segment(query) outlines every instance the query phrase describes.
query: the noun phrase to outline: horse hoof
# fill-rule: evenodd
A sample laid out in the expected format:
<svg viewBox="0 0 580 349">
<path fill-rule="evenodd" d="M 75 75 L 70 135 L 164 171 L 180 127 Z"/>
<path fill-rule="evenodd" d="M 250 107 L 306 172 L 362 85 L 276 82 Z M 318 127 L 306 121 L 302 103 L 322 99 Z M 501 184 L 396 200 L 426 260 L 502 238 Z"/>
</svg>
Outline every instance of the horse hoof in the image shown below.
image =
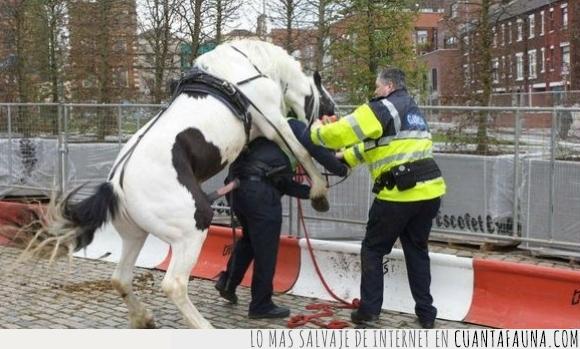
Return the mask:
<svg viewBox="0 0 580 349">
<path fill-rule="evenodd" d="M 131 321 L 131 328 L 136 329 L 156 329 L 157 327 L 153 318 L 145 318 L 147 319 L 143 319 L 136 321 Z"/>
<path fill-rule="evenodd" d="M 156 329 L 157 327 L 154 320 L 152 319 L 151 319 L 146 323 L 144 328 L 147 329 Z"/>
<path fill-rule="evenodd" d="M 316 211 L 321 212 L 325 212 L 329 211 L 330 207 L 329 203 L 326 197 L 319 197 L 321 198 L 317 198 L 311 199 L 311 205 Z"/>
</svg>

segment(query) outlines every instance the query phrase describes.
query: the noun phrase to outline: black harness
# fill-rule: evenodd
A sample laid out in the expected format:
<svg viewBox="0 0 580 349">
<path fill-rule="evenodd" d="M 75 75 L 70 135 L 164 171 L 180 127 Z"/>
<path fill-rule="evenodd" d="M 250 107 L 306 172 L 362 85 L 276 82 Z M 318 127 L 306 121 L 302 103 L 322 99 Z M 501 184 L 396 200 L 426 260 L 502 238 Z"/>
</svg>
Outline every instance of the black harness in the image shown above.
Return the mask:
<svg viewBox="0 0 580 349">
<path fill-rule="evenodd" d="M 169 103 L 157 114 L 151 123 L 138 138 L 132 146 L 120 159 L 114 166 L 109 176 L 108 181 L 112 179 L 120 165 L 123 164 L 119 183 L 122 189 L 123 187 L 124 170 L 135 149 L 143 137 L 152 128 L 175 99 L 182 93 L 202 93 L 210 95 L 219 100 L 231 110 L 243 123 L 246 137 L 246 144 L 249 142 L 250 132 L 252 124 L 252 118 L 248 107 L 253 104 L 239 89 L 236 85 L 207 73 L 196 67 L 195 67 L 179 80 L 172 82 L 170 87 L 171 99 Z"/>
<path fill-rule="evenodd" d="M 207 73 L 194 66 L 184 77 L 180 79 L 175 88 L 171 90 L 172 102 L 180 93 L 205 93 L 219 100 L 229 108 L 243 123 L 247 142 L 249 139 L 250 131 L 252 123 L 252 118 L 248 109 L 252 102 L 242 93 L 236 85 Z M 246 79 L 245 83 L 252 80 Z"/>
<path fill-rule="evenodd" d="M 252 117 L 249 111 L 250 106 L 254 108 L 270 125 L 278 134 L 291 152 L 291 148 L 280 132 L 252 101 L 237 87 L 246 84 L 259 78 L 270 78 L 264 74 L 260 70 L 249 58 L 244 52 L 232 45 L 232 48 L 246 58 L 250 64 L 254 67 L 258 74 L 233 84 L 210 74 L 196 67 L 192 68 L 187 74 L 177 81 L 172 82 L 170 86 L 171 99 L 169 103 L 157 114 L 152 122 L 138 138 L 132 146 L 120 159 L 114 166 L 109 176 L 109 181 L 113 178 L 119 166 L 122 164 L 121 173 L 119 183 L 122 189 L 123 187 L 124 170 L 135 149 L 140 142 L 143 136 L 152 128 L 175 99 L 182 93 L 204 93 L 215 97 L 228 107 L 243 123 L 246 137 L 246 146 L 249 142 L 250 132 L 252 124 Z M 285 93 L 288 87 L 287 83 L 283 92 Z"/>
</svg>

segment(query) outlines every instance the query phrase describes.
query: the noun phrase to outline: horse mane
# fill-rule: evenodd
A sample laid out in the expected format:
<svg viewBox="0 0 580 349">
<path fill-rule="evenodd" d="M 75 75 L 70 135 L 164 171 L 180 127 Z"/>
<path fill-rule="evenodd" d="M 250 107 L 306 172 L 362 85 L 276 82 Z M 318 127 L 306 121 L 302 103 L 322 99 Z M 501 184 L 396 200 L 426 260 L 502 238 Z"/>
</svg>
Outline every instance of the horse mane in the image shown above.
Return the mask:
<svg viewBox="0 0 580 349">
<path fill-rule="evenodd" d="M 233 55 L 237 61 L 244 60 L 243 56 L 229 46 L 234 46 L 248 56 L 251 62 L 259 68 L 261 72 L 274 80 L 278 81 L 282 84 L 288 84 L 288 88 L 300 91 L 301 93 L 308 94 L 310 89 L 309 81 L 306 79 L 301 79 L 298 77 L 306 77 L 302 70 L 301 63 L 287 53 L 284 49 L 273 44 L 264 41 L 253 39 L 244 39 L 231 41 L 199 57 L 196 61 L 196 65 L 198 65 L 208 72 L 226 79 L 231 78 L 239 71 L 239 67 L 235 65 L 225 64 L 214 64 L 221 61 L 216 57 L 225 57 Z"/>
</svg>

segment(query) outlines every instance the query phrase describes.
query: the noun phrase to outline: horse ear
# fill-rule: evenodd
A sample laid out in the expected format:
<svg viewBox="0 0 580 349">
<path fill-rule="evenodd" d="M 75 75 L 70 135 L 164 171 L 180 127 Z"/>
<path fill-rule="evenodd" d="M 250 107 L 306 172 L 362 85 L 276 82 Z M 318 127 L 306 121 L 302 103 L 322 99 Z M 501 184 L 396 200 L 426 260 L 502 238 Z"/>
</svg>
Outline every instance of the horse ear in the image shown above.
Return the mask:
<svg viewBox="0 0 580 349">
<path fill-rule="evenodd" d="M 315 71 L 313 77 L 315 84 L 317 87 L 321 87 L 321 77 L 319 72 L 317 71 Z"/>
</svg>

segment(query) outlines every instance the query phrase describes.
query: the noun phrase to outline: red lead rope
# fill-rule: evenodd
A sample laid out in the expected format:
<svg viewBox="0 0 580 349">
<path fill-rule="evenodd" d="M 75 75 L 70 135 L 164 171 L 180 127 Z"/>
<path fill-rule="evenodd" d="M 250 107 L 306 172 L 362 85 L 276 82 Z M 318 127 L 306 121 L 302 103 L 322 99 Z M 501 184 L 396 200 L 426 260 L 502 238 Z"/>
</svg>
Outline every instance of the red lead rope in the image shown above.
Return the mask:
<svg viewBox="0 0 580 349">
<path fill-rule="evenodd" d="M 333 329 L 340 329 L 351 326 L 349 322 L 341 320 L 333 320 L 327 323 L 318 320 L 323 317 L 330 317 L 334 316 L 334 309 L 354 309 L 358 308 L 360 302 L 359 299 L 355 299 L 350 303 L 336 295 L 329 286 L 324 278 L 314 255 L 304 218 L 302 207 L 300 200 L 297 200 L 298 213 L 300 218 L 300 222 L 304 230 L 304 231 L 309 253 L 318 276 L 329 295 L 342 304 L 338 305 L 327 303 L 314 303 L 306 306 L 306 310 L 318 310 L 318 313 L 307 315 L 299 314 L 292 317 L 288 320 L 287 327 L 290 328 L 295 328 L 306 324 L 310 322 L 322 328 Z"/>
</svg>

